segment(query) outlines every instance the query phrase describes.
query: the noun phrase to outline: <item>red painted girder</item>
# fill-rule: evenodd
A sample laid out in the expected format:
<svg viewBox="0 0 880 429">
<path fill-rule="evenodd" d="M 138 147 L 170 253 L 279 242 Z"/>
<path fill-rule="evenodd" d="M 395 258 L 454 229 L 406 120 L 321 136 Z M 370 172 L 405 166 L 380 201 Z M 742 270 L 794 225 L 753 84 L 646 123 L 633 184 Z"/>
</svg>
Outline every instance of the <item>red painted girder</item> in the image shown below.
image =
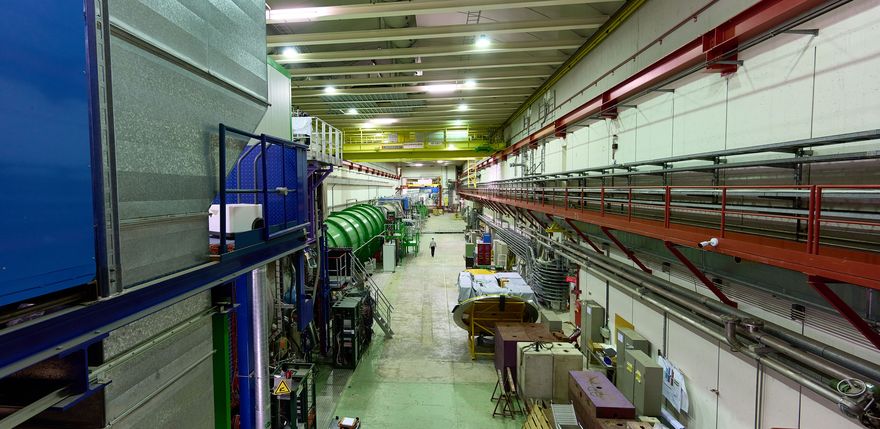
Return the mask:
<svg viewBox="0 0 880 429">
<path fill-rule="evenodd" d="M 682 71 L 706 61 L 720 59 L 722 54 L 763 34 L 771 29 L 800 16 L 824 4 L 826 0 L 762 0 L 724 23 L 691 41 L 608 90 L 569 112 L 553 122 L 515 143 L 495 153 L 488 159 L 478 164 L 476 169 L 483 169 L 550 135 L 560 136 L 564 134 L 568 126 L 583 120 L 615 105 L 620 101 L 637 94 L 654 86 Z M 722 67 L 719 71 L 728 72 L 732 69 Z"/>
<path fill-rule="evenodd" d="M 823 254 L 812 254 L 805 252 L 803 243 L 755 235 L 727 232 L 713 251 L 730 256 L 843 282 L 880 290 L 880 255 L 874 253 L 855 251 L 839 248 L 823 248 Z M 578 209 L 547 205 L 497 196 L 485 196 L 463 191 L 460 196 L 473 199 L 492 201 L 507 205 L 601 226 L 674 243 L 678 245 L 695 248 L 699 242 L 718 236 L 718 230 L 672 223 L 667 227 L 664 222 L 641 219 L 628 220 L 627 216 L 608 214 L 602 215 L 598 212 L 584 211 Z"/>
<path fill-rule="evenodd" d="M 573 222 L 569 219 L 564 219 L 573 229 L 579 237 L 589 245 L 598 253 L 604 253 L 594 242 L 575 226 Z"/>
<path fill-rule="evenodd" d="M 604 227 L 600 227 L 601 231 L 633 262 L 643 271 L 651 275 L 653 271 L 649 268 L 637 257 L 633 251 L 626 246 L 615 236 L 611 232 L 608 228 L 603 226 Z"/>
<path fill-rule="evenodd" d="M 399 180 L 401 176 L 393 174 L 377 169 L 360 164 L 345 160 L 342 161 L 342 166 L 346 167 L 350 170 L 354 170 L 378 176 L 383 177 Z"/>
<path fill-rule="evenodd" d="M 875 348 L 880 349 L 880 334 L 870 325 L 855 311 L 845 302 L 826 284 L 825 279 L 815 276 L 808 277 L 808 283 L 846 319 L 875 346 Z"/>
<path fill-rule="evenodd" d="M 683 254 L 676 248 L 675 244 L 665 240 L 664 244 L 669 251 L 698 279 L 725 304 L 735 308 L 739 305 L 726 296 L 720 288 L 719 288 Z"/>
</svg>

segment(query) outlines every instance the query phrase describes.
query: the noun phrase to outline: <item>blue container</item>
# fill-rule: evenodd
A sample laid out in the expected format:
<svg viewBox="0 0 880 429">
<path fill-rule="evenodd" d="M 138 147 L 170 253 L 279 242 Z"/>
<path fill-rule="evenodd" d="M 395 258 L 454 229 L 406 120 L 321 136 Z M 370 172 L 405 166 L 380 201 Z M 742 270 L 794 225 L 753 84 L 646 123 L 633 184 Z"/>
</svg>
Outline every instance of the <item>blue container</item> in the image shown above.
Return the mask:
<svg viewBox="0 0 880 429">
<path fill-rule="evenodd" d="M 492 242 L 491 233 L 487 232 L 485 233 L 484 234 L 482 240 L 483 243 L 490 243 Z"/>
<path fill-rule="evenodd" d="M 89 94 L 95 87 L 93 71 L 89 66 L 95 59 L 87 50 L 87 22 L 94 19 L 90 9 L 85 18 L 82 1 L 43 1 L 38 8 L 32 2 L 16 1 L 4 3 L 4 30 L 0 36 L 3 44 L 0 63 L 0 127 L 4 131 L 0 140 L 0 182 L 5 185 L 0 195 L 0 230 L 4 231 L 0 250 L 0 305 L 5 305 L 88 283 L 96 276 L 96 258 L 95 225 L 101 223 L 94 215 L 91 159 L 93 131 L 89 110 L 96 106 Z M 99 207 L 103 204 L 100 196 L 96 200 Z"/>
</svg>

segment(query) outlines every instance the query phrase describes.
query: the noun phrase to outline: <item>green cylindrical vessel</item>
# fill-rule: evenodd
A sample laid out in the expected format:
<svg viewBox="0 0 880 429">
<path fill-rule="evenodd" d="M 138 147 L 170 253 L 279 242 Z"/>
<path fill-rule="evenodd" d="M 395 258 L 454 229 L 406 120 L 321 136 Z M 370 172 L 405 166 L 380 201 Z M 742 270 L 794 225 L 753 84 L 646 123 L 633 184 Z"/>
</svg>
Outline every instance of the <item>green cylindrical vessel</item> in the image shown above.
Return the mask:
<svg viewBox="0 0 880 429">
<path fill-rule="evenodd" d="M 351 224 L 358 238 L 358 245 L 353 247 L 356 249 L 360 249 L 358 253 L 360 257 L 362 254 L 369 253 L 368 249 L 364 245 L 370 237 L 369 236 L 370 224 L 363 216 L 346 209 L 338 214 L 338 217 L 347 221 Z"/>
<path fill-rule="evenodd" d="M 374 238 L 384 232 L 385 224 L 385 215 L 383 210 L 377 207 L 366 204 L 359 204 L 341 211 L 332 213 L 325 220 L 327 227 L 327 242 L 329 247 L 360 249 L 356 254 L 359 259 L 365 260 L 377 252 L 381 247 L 382 241 Z"/>
</svg>

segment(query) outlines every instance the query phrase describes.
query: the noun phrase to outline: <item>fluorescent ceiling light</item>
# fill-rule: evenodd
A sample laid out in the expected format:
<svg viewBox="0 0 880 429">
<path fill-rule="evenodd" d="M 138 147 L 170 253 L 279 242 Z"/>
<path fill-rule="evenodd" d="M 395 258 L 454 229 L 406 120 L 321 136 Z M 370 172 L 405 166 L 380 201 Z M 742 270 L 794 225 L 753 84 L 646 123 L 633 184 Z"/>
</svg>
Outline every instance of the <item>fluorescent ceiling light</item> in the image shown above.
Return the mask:
<svg viewBox="0 0 880 429">
<path fill-rule="evenodd" d="M 476 87 L 476 81 L 472 79 L 471 79 L 464 81 L 463 87 L 467 89 L 472 89 Z"/>
<path fill-rule="evenodd" d="M 460 126 L 464 124 L 464 121 L 459 119 L 454 121 L 453 120 L 453 125 L 458 126 Z"/>
<path fill-rule="evenodd" d="M 350 108 L 344 113 L 347 115 L 356 115 L 358 114 L 358 110 L 355 108 Z"/>
<path fill-rule="evenodd" d="M 457 110 L 460 111 L 467 111 L 468 109 L 469 108 L 467 104 L 463 103 L 462 103 L 458 105 Z"/>
<path fill-rule="evenodd" d="M 452 92 L 458 89 L 458 85 L 454 84 L 437 84 L 433 85 L 428 85 L 423 88 L 430 93 L 435 93 Z"/>
<path fill-rule="evenodd" d="M 476 47 L 479 48 L 483 49 L 487 48 L 491 45 L 491 41 L 487 35 L 483 34 L 478 37 L 475 42 Z"/>
<path fill-rule="evenodd" d="M 333 12 L 334 7 L 302 7 L 298 8 L 267 10 L 266 15 L 267 20 L 277 23 L 280 22 L 286 23 L 301 22 L 307 22 L 320 17 L 331 15 Z"/>
<path fill-rule="evenodd" d="M 413 166 L 417 167 L 421 167 L 425 164 L 420 163 L 416 163 L 411 165 L 413 165 Z"/>
<path fill-rule="evenodd" d="M 327 94 L 335 94 L 337 93 L 337 89 L 334 87 L 332 86 L 328 86 L 324 88 L 324 93 Z"/>
<path fill-rule="evenodd" d="M 391 118 L 375 118 L 370 120 L 371 123 L 378 125 L 388 125 L 397 122 L 397 119 Z"/>
<path fill-rule="evenodd" d="M 292 57 L 299 55 L 299 51 L 295 47 L 291 46 L 287 47 L 285 47 L 281 52 L 282 55 L 289 58 Z"/>
</svg>

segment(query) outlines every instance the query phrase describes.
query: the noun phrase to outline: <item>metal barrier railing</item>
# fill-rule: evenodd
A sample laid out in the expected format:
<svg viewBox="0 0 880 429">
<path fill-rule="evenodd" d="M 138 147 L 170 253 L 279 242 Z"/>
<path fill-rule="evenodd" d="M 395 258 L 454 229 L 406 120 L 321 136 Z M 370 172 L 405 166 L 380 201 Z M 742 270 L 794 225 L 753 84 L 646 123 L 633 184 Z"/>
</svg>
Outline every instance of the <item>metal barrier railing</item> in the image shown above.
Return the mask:
<svg viewBox="0 0 880 429">
<path fill-rule="evenodd" d="M 872 245 L 880 245 L 880 212 L 863 211 L 864 207 L 876 207 L 880 201 L 880 185 L 702 186 L 637 186 L 593 187 L 571 186 L 556 187 L 546 186 L 521 186 L 511 185 L 490 185 L 467 191 L 474 194 L 525 201 L 542 206 L 551 206 L 592 212 L 599 216 L 622 216 L 629 220 L 661 220 L 666 228 L 673 224 L 699 224 L 716 230 L 720 238 L 734 232 L 761 236 L 764 232 L 741 228 L 748 223 L 762 221 L 789 227 L 790 236 L 784 237 L 805 244 L 804 251 L 810 254 L 820 254 L 820 245 L 829 245 L 842 234 L 858 235 L 861 240 L 867 240 Z M 833 225 L 836 234 L 830 234 L 822 230 Z M 862 210 L 850 209 L 857 204 Z"/>
<path fill-rule="evenodd" d="M 261 236 L 263 241 L 268 241 L 272 239 L 308 227 L 308 222 L 295 226 L 283 228 L 272 233 L 268 215 L 269 211 L 269 196 L 270 192 L 285 196 L 292 192 L 301 195 L 305 192 L 305 183 L 297 183 L 297 189 L 281 187 L 271 190 L 268 187 L 267 148 L 272 145 L 296 149 L 296 156 L 304 156 L 308 146 L 265 134 L 255 134 L 221 124 L 219 124 L 219 207 L 219 226 L 220 232 L 218 253 L 221 255 L 227 252 L 227 237 L 226 212 L 228 194 L 252 194 L 261 196 L 261 215 L 264 222 L 261 228 Z M 228 134 L 231 134 L 258 140 L 259 153 L 261 186 L 256 183 L 253 189 L 228 189 L 226 173 L 226 148 Z M 285 166 L 285 151 L 281 150 L 282 160 L 280 165 Z M 255 148 L 249 148 L 246 153 L 250 153 Z M 240 184 L 240 180 L 237 176 L 236 183 Z M 282 177 L 287 173 L 283 170 Z M 235 162 L 240 166 L 240 161 Z"/>
</svg>

